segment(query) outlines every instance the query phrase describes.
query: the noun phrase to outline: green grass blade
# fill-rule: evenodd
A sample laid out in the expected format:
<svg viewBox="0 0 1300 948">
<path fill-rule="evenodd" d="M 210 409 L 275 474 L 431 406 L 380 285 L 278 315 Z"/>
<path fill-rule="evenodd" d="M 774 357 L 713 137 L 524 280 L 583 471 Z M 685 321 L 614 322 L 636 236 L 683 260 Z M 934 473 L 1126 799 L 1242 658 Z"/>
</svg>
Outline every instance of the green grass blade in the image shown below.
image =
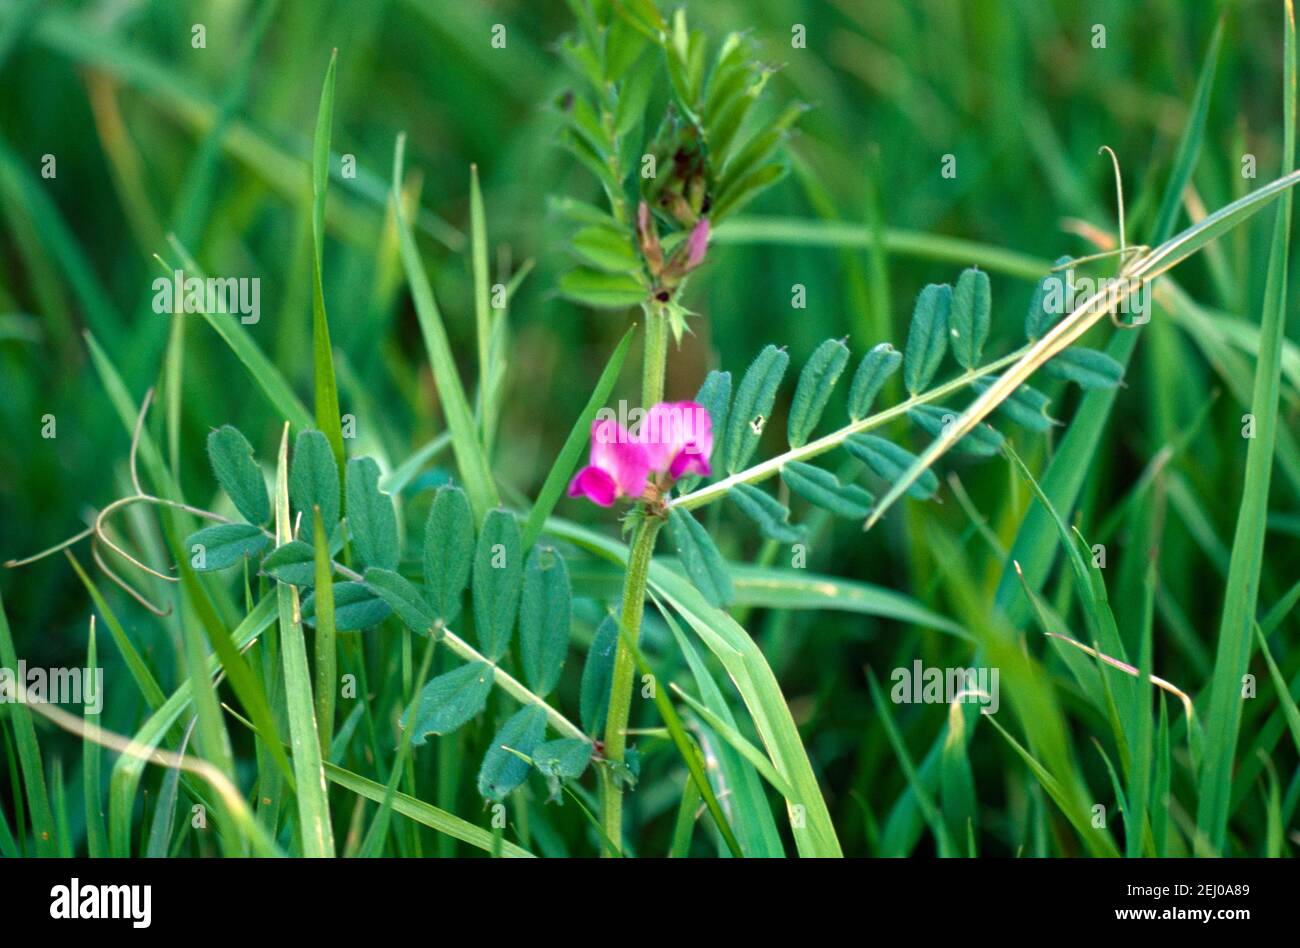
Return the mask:
<svg viewBox="0 0 1300 948">
<path fill-rule="evenodd" d="M 1271 652 L 1264 634 L 1260 626 L 1256 624 L 1255 629 L 1256 638 L 1270 674 L 1271 679 L 1278 695 L 1278 700 L 1281 707 L 1294 743 L 1298 752 L 1300 752 L 1300 709 L 1291 694 L 1286 681 Z"/>
<path fill-rule="evenodd" d="M 137 787 L 147 761 L 144 757 L 159 745 L 193 701 L 193 678 L 186 678 L 136 733 L 131 743 L 140 754 L 124 754 L 119 757 L 110 777 L 109 829 L 110 851 L 113 857 L 128 857 L 131 843 L 130 822 Z M 230 635 L 230 642 L 240 652 L 253 642 L 269 627 L 276 617 L 276 599 L 268 596 L 263 598 Z M 206 662 L 207 675 L 212 675 L 219 669 L 217 656 L 210 656 Z"/>
<path fill-rule="evenodd" d="M 45 779 L 40 749 L 30 711 L 24 702 L 7 703 L 7 715 L 12 722 L 17 745 L 20 768 L 31 817 L 37 856 L 56 856 L 59 844 Z M 18 669 L 18 661 L 2 597 L 0 595 L 0 666 L 10 669 Z"/>
<path fill-rule="evenodd" d="M 798 802 L 791 805 L 791 827 L 799 852 L 806 856 L 842 856 L 838 837 L 803 743 L 774 674 L 751 636 L 724 611 L 710 605 L 699 591 L 677 571 L 658 561 L 651 563 L 649 581 L 656 592 L 683 617 L 710 650 L 717 656 L 737 687 L 775 767 L 795 792 Z M 547 531 L 614 562 L 626 562 L 628 551 L 624 545 L 577 526 L 551 518 Z"/>
<path fill-rule="evenodd" d="M 87 854 L 90 858 L 101 858 L 107 855 L 107 831 L 104 812 L 101 801 L 102 754 L 98 743 L 86 739 L 83 743 L 83 790 L 86 826 Z M 101 671 L 98 660 L 95 626 L 92 618 L 90 625 L 87 649 L 86 668 L 93 682 Z M 88 726 L 99 726 L 102 711 L 91 711 L 87 702 L 84 720 Z M 102 710 L 103 698 L 102 684 L 98 684 L 96 694 Z"/>
<path fill-rule="evenodd" d="M 402 792 L 393 794 L 393 811 L 416 822 L 487 852 L 491 852 L 494 845 L 493 834 L 448 812 Z M 385 786 L 331 763 L 325 763 L 325 774 L 329 781 L 376 803 L 383 803 L 387 790 Z M 514 858 L 530 858 L 533 854 L 512 843 L 501 840 L 501 855 Z"/>
<path fill-rule="evenodd" d="M 66 556 L 89 593 L 95 605 L 108 625 L 114 641 L 136 685 L 151 710 L 156 710 L 165 700 L 163 691 L 130 639 L 118 618 L 96 585 L 70 551 L 65 551 Z"/>
<path fill-rule="evenodd" d="M 934 834 L 938 853 L 942 858 L 956 855 L 956 849 L 938 809 L 921 782 L 906 746 L 891 715 L 873 671 L 868 668 L 867 677 L 877 714 L 909 785 L 913 790 L 923 816 Z"/>
<path fill-rule="evenodd" d="M 561 497 L 590 439 L 591 424 L 600 408 L 604 405 L 617 380 L 635 332 L 634 326 L 627 330 L 607 362 L 585 407 L 575 422 L 530 511 L 522 532 L 522 547 L 526 554 L 541 533 L 543 526 Z"/>
<path fill-rule="evenodd" d="M 1242 714 L 1241 680 L 1248 669 L 1263 561 L 1270 482 L 1279 416 L 1281 353 L 1286 321 L 1287 274 L 1292 198 L 1287 194 L 1277 212 L 1265 288 L 1260 340 L 1251 406 L 1255 419 L 1255 437 L 1248 442 L 1244 479 L 1231 554 L 1206 721 L 1205 753 L 1197 812 L 1197 853 L 1224 852 L 1232 792 L 1232 776 Z M 1283 174 L 1291 174 L 1294 163 L 1296 108 L 1296 37 L 1293 7 L 1288 0 L 1285 13 Z"/>
<path fill-rule="evenodd" d="M 470 243 L 478 364 L 478 383 L 482 428 L 482 444 L 484 452 L 490 453 L 491 436 L 495 414 L 494 395 L 492 380 L 498 376 L 492 364 L 493 346 L 493 323 L 489 298 L 489 271 L 485 213 L 477 164 L 471 164 L 470 203 L 471 233 Z"/>
<path fill-rule="evenodd" d="M 297 805 L 303 855 L 310 857 L 332 857 L 335 851 L 317 723 L 314 713 L 310 674 L 296 588 L 280 582 L 276 588 L 285 691 L 294 775 L 297 788 Z M 275 496 L 277 540 L 281 545 L 291 539 L 291 517 L 288 494 L 288 427 L 286 423 L 280 446 Z"/>
<path fill-rule="evenodd" d="M 703 798 L 717 828 L 733 857 L 741 858 L 744 854 L 736 837 L 722 810 L 705 773 L 702 756 L 690 739 L 679 717 L 661 686 L 653 688 L 653 701 L 699 793 Z M 633 655 L 643 675 L 647 675 L 657 682 L 662 680 L 653 671 L 634 641 L 625 629 L 620 629 L 620 636 Z M 674 685 L 673 689 L 698 711 L 702 706 L 690 699 Z M 710 725 L 716 728 L 716 724 L 711 720 Z"/>
<path fill-rule="evenodd" d="M 1153 230 L 1153 245 L 1164 242 L 1174 231 L 1186 188 L 1194 170 L 1204 137 L 1209 103 L 1224 33 L 1227 14 L 1225 10 L 1219 18 L 1207 49 L 1189 113 L 1189 119 L 1177 148 L 1169 182 L 1164 192 Z"/>
<path fill-rule="evenodd" d="M 401 187 L 403 170 L 404 136 L 399 136 L 395 147 L 391 199 L 398 233 L 401 256 L 447 423 L 451 432 L 453 449 L 464 487 L 474 511 L 476 522 L 481 524 L 488 510 L 499 505 L 496 486 L 486 460 L 451 350 L 446 331 L 403 206 Z"/>
<path fill-rule="evenodd" d="M 715 735 L 705 732 L 700 737 L 712 744 L 712 749 L 718 761 L 720 785 L 727 789 L 726 808 L 744 851 L 752 857 L 773 858 L 785 856 L 785 848 L 777 827 L 762 779 L 756 770 L 728 745 Z M 690 671 L 702 700 L 713 714 L 733 728 L 737 726 L 735 717 L 712 673 L 669 609 L 650 590 L 649 595 L 672 635 Z"/>
<path fill-rule="evenodd" d="M 338 684 L 334 597 L 332 580 L 333 566 L 328 547 L 328 541 L 318 507 L 313 507 L 313 539 L 315 550 L 315 585 L 314 590 L 315 612 L 315 653 L 316 711 L 320 734 L 320 747 L 327 753 L 332 743 L 335 706 L 335 692 Z"/>
<path fill-rule="evenodd" d="M 313 287 L 312 291 L 313 329 L 312 333 L 316 426 L 329 440 L 339 471 L 341 496 L 346 497 L 346 457 L 343 442 L 335 371 L 323 290 L 323 256 L 326 196 L 329 177 L 330 144 L 337 59 L 337 48 L 332 53 L 322 89 L 315 130 L 312 164 Z"/>
</svg>

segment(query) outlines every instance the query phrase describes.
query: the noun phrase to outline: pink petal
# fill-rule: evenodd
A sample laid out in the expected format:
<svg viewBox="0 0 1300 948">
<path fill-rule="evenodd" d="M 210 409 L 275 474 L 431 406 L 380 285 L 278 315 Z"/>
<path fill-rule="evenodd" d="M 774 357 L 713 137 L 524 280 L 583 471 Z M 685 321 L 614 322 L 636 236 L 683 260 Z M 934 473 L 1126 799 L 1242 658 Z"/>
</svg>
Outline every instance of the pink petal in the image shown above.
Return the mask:
<svg viewBox="0 0 1300 948">
<path fill-rule="evenodd" d="M 708 454 L 701 453 L 692 447 L 688 447 L 676 456 L 670 465 L 669 474 L 675 480 L 689 473 L 707 477 L 712 473 Z"/>
<path fill-rule="evenodd" d="M 698 266 L 704 259 L 707 249 L 710 233 L 710 225 L 707 217 L 701 217 L 689 235 L 687 246 L 687 268 L 692 269 Z"/>
<path fill-rule="evenodd" d="M 638 497 L 643 493 L 651 470 L 645 446 L 636 440 L 612 418 L 597 419 L 593 424 L 590 464 L 604 471 L 612 478 L 620 496 Z"/>
<path fill-rule="evenodd" d="M 678 457 L 685 451 L 704 457 L 706 465 L 713 448 L 713 437 L 711 419 L 706 409 L 695 402 L 660 402 L 648 411 L 639 431 L 639 439 L 645 446 L 651 470 L 670 473 L 674 477 L 680 476 L 672 471 Z"/>
<path fill-rule="evenodd" d="M 582 496 L 603 507 L 611 507 L 617 497 L 617 486 L 611 476 L 603 470 L 594 466 L 587 466 L 579 471 L 569 486 L 568 495 L 572 497 Z"/>
</svg>

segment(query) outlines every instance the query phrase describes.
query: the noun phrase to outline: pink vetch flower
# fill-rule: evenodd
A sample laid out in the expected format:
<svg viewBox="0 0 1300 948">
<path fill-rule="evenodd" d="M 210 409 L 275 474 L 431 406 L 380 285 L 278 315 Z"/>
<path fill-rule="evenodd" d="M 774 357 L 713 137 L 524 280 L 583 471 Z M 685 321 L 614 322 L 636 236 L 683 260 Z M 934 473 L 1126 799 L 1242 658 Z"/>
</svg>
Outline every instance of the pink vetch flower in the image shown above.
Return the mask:
<svg viewBox="0 0 1300 948">
<path fill-rule="evenodd" d="M 665 474 L 674 482 L 688 472 L 707 477 L 711 472 L 709 461 L 713 446 L 713 435 L 709 413 L 704 407 L 693 401 L 657 403 L 648 411 L 638 432 L 639 439 L 646 447 L 652 471 Z"/>
<path fill-rule="evenodd" d="M 600 506 L 609 507 L 620 497 L 639 497 L 645 490 L 651 469 L 645 446 L 637 441 L 613 418 L 598 418 L 592 424 L 592 441 L 588 466 L 584 467 L 575 475 L 568 488 L 568 496 L 584 496 Z"/>
<path fill-rule="evenodd" d="M 608 507 L 621 498 L 658 497 L 685 474 L 708 475 L 711 471 L 709 460 L 713 445 L 711 419 L 706 409 L 694 402 L 663 402 L 655 405 L 647 412 L 634 433 L 630 433 L 610 417 L 595 420 L 592 427 L 592 443 L 589 464 L 576 474 L 568 488 L 569 496 L 584 496 L 598 505 Z"/>
</svg>

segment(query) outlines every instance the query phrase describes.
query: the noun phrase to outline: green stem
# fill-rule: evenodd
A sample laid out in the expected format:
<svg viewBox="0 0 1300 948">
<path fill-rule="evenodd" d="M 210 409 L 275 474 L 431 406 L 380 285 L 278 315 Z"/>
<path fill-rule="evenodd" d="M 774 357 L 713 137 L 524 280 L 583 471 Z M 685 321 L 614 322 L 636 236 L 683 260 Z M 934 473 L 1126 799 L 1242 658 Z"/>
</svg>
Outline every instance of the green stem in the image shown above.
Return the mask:
<svg viewBox="0 0 1300 948">
<path fill-rule="evenodd" d="M 668 344 L 668 317 L 657 307 L 646 306 L 645 311 L 647 320 L 646 324 L 642 390 L 642 406 L 648 410 L 653 405 L 663 400 L 664 385 Z"/>
<path fill-rule="evenodd" d="M 648 574 L 656 538 L 663 521 L 660 517 L 646 516 L 637 528 L 632 545 L 625 577 L 620 625 L 622 633 L 635 645 L 638 641 L 644 609 Z M 623 762 L 626 745 L 626 733 L 634 684 L 635 658 L 621 635 L 614 662 L 606 724 L 603 754 L 607 760 Z M 615 777 L 606 773 L 603 782 L 603 824 L 606 838 L 618 846 L 622 842 L 622 783 Z"/>
</svg>

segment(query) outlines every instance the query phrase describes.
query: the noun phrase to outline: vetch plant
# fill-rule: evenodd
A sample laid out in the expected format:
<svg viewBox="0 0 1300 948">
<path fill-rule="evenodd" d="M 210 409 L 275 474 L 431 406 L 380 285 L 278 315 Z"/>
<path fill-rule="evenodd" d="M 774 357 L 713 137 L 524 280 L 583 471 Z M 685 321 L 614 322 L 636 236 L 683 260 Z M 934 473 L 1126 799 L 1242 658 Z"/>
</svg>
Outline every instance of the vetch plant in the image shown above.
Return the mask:
<svg viewBox="0 0 1300 948">
<path fill-rule="evenodd" d="M 73 535 L 11 568 L 63 553 L 68 566 L 25 573 L 0 608 L 0 747 L 15 779 L 0 792 L 0 855 L 556 855 L 1286 855 L 1300 795 L 1284 772 L 1300 742 L 1290 630 L 1300 590 L 1289 572 L 1300 449 L 1288 424 L 1300 376 L 1285 320 L 1293 156 L 1295 29 L 1287 10 L 1281 167 L 1271 183 L 1223 185 L 1202 150 L 1237 168 L 1237 127 L 1209 109 L 1223 27 L 1217 26 L 1170 165 L 1145 172 L 1130 241 L 1116 153 L 1117 226 L 1097 221 L 1090 175 L 1071 160 L 1083 131 L 1052 134 L 1059 89 L 1029 84 L 1013 99 L 1003 79 L 1036 68 L 1013 42 L 987 61 L 921 64 L 912 46 L 854 76 L 876 39 L 940 16 L 882 0 L 878 21 L 839 7 L 786 42 L 790 24 L 730 2 L 666 12 L 652 0 L 575 0 L 511 28 L 411 5 L 449 78 L 474 83 L 473 97 L 445 97 L 373 168 L 366 114 L 334 115 L 357 55 L 287 31 L 275 39 L 323 77 L 309 149 L 283 100 L 267 115 L 250 80 L 276 5 L 258 11 L 219 103 L 119 30 L 53 10 L 12 34 L 19 56 L 76 65 L 113 180 L 84 192 L 103 221 L 127 220 L 137 241 L 121 254 L 67 225 L 60 185 L 89 165 L 65 158 L 62 177 L 37 178 L 29 156 L 0 138 L 0 209 L 13 247 L 0 296 L 0 341 L 14 438 L 32 457 L 3 467 L 3 522 L 33 548 Z M 5 682 L 49 622 L 61 625 L 40 644 L 112 698 L 60 710 L 31 682 Z M 183 140 L 134 126 L 146 103 L 199 137 L 195 157 L 166 150 L 140 162 L 133 143 Z M 1064 213 L 1072 253 L 1054 259 L 969 239 L 970 233 L 1018 233 L 1027 248 Z M 1116 150 L 1162 157 L 1166 123 L 1115 121 Z M 247 288 L 267 318 L 231 319 L 236 287 L 204 271 L 266 273 Z M 156 264 L 170 314 L 193 308 L 202 320 L 145 318 Z M 1114 47 L 1112 69 L 1134 71 L 1130 108 L 1164 102 Z M 1268 206 L 1278 213 L 1266 255 L 1245 223 Z M 533 111 L 544 87 L 545 121 L 500 132 L 496 117 Z M 190 168 L 181 193 L 159 195 L 155 169 Z M 1051 212 L 1015 199 L 1045 170 Z M 796 142 L 799 94 L 827 110 Z M 999 24 L 1057 46 L 1065 40 L 1037 22 Z M 861 122 L 859 84 L 890 95 Z M 985 128 L 964 112 L 970 102 L 1007 111 Z M 120 284 L 141 292 L 141 307 L 116 312 Z M 345 100 L 383 88 L 383 62 Z M 543 182 L 565 181 L 542 226 Z M 915 142 L 941 163 L 871 143 Z M 83 361 L 105 398 L 88 399 L 77 374 Z M 289 96 L 303 77 L 266 66 Z M 1222 604 L 1216 640 L 1198 617 Z M 464 208 L 463 231 L 430 208 Z M 598 322 L 574 322 L 576 306 L 604 311 Z M 1259 57 L 1235 63 L 1247 89 Z M 993 147 L 976 189 L 965 179 Z M 709 334 L 689 310 L 710 307 Z M 764 217 L 740 215 L 761 194 Z"/>
</svg>

